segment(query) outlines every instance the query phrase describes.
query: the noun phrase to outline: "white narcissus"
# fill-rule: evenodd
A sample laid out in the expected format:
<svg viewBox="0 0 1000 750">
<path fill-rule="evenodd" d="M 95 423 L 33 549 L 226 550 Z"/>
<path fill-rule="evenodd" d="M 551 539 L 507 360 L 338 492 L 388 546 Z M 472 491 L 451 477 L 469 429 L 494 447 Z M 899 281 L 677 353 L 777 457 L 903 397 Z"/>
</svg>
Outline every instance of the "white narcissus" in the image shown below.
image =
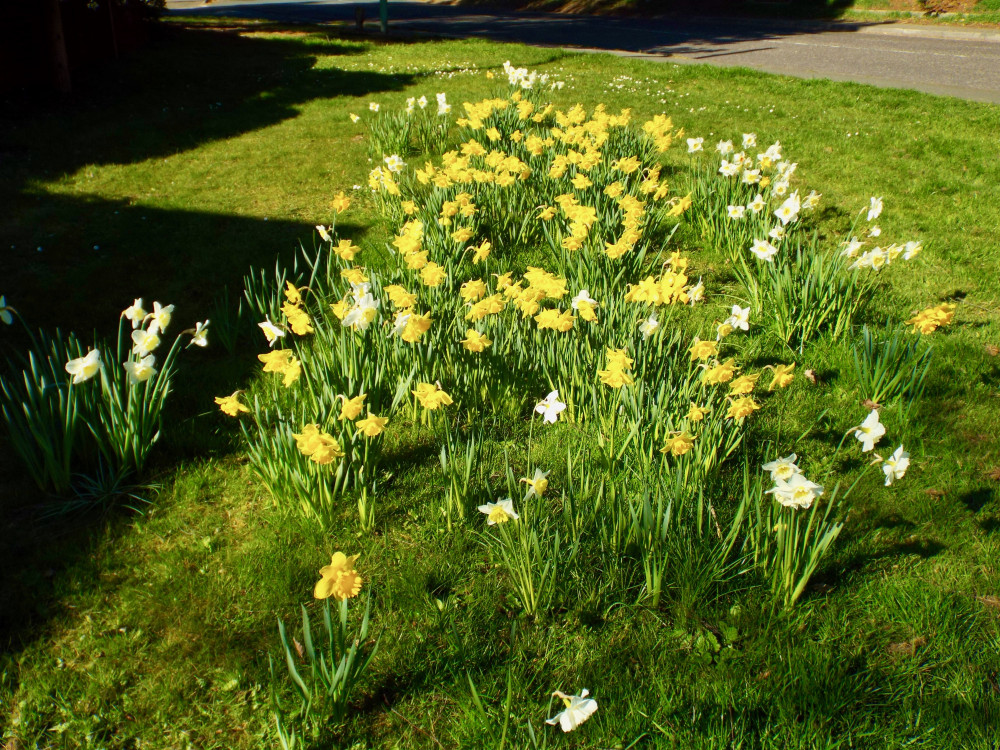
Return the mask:
<svg viewBox="0 0 1000 750">
<path fill-rule="evenodd" d="M 776 247 L 766 240 L 755 240 L 750 250 L 758 259 L 769 262 L 773 262 L 773 257 L 778 251 Z"/>
<path fill-rule="evenodd" d="M 767 491 L 767 494 L 773 494 L 779 503 L 787 507 L 807 509 L 812 505 L 814 501 L 822 495 L 824 491 L 823 487 L 809 480 L 800 473 L 795 473 L 786 481 L 778 479 L 774 487 Z"/>
<path fill-rule="evenodd" d="M 273 347 L 277 340 L 285 336 L 285 331 L 278 327 L 267 318 L 266 318 L 264 322 L 257 324 L 262 330 L 270 346 Z"/>
<path fill-rule="evenodd" d="M 903 478 L 908 468 L 910 461 L 909 453 L 905 452 L 901 444 L 892 455 L 886 459 L 882 467 L 885 477 L 885 486 L 890 486 L 895 481 Z"/>
<path fill-rule="evenodd" d="M 131 337 L 134 343 L 133 352 L 143 357 L 149 354 L 159 346 L 160 340 L 155 327 L 151 325 L 148 329 L 133 331 Z"/>
<path fill-rule="evenodd" d="M 777 459 L 763 465 L 762 468 L 770 473 L 772 481 L 776 482 L 781 481 L 788 481 L 793 475 L 802 473 L 796 463 L 797 455 L 793 453 L 785 457 Z"/>
<path fill-rule="evenodd" d="M 136 384 L 144 382 L 156 374 L 157 371 L 154 366 L 155 360 L 155 356 L 150 354 L 138 361 L 131 361 L 123 363 L 123 367 L 127 372 L 131 383 Z"/>
<path fill-rule="evenodd" d="M 881 424 L 877 410 L 873 409 L 862 423 L 856 429 L 854 435 L 862 444 L 862 452 L 870 452 L 886 432 L 884 425 Z"/>
<path fill-rule="evenodd" d="M 202 348 L 207 347 L 208 343 L 207 337 L 210 320 L 206 319 L 205 323 L 197 322 L 195 328 L 192 333 L 192 339 L 188 346 L 195 345 Z"/>
<path fill-rule="evenodd" d="M 574 730 L 596 712 L 598 705 L 595 700 L 588 698 L 589 690 L 584 688 L 579 695 L 568 695 L 556 690 L 553 695 L 560 698 L 566 708 L 555 716 L 546 720 L 547 724 L 554 725 L 559 724 L 563 732 L 569 732 Z"/>
<path fill-rule="evenodd" d="M 133 331 L 141 325 L 147 314 L 143 307 L 143 301 L 140 297 L 134 300 L 133 304 L 123 311 L 122 316 L 129 320 L 132 324 Z"/>
<path fill-rule="evenodd" d="M 558 419 L 559 414 L 566 409 L 566 404 L 558 401 L 558 389 L 551 392 L 540 402 L 535 407 L 535 412 L 539 413 L 543 415 L 543 421 L 547 423 L 555 423 Z"/>
<path fill-rule="evenodd" d="M 66 363 L 65 368 L 67 373 L 74 376 L 72 383 L 77 384 L 83 382 L 93 377 L 102 368 L 101 355 L 99 349 L 92 349 L 83 357 L 70 360 Z"/>
<path fill-rule="evenodd" d="M 519 516 L 515 511 L 511 498 L 503 498 L 494 503 L 488 503 L 478 506 L 478 511 L 487 515 L 487 523 L 491 526 L 511 520 L 518 520 Z"/>
<path fill-rule="evenodd" d="M 158 302 L 154 302 L 154 309 L 146 317 L 152 320 L 149 328 L 153 333 L 164 332 L 170 323 L 172 314 L 175 308 L 174 304 L 163 306 Z"/>
</svg>

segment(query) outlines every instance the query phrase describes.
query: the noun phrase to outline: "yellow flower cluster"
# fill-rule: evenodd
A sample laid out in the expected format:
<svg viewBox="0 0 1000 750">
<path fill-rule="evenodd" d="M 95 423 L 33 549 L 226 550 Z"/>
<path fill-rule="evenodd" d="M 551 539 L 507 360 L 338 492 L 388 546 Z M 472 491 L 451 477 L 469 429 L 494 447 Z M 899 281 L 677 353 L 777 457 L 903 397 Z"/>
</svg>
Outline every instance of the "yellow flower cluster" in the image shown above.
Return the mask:
<svg viewBox="0 0 1000 750">
<path fill-rule="evenodd" d="M 944 303 L 923 310 L 905 323 L 913 327 L 913 332 L 928 335 L 934 332 L 937 328 L 950 324 L 953 319 L 956 306 L 950 303 Z"/>
<path fill-rule="evenodd" d="M 288 387 L 298 380 L 301 374 L 301 363 L 291 350 L 277 349 L 257 356 L 264 365 L 263 371 L 277 373 L 283 375 L 283 386 Z"/>
<path fill-rule="evenodd" d="M 630 372 L 634 360 L 628 356 L 626 349 L 614 349 L 609 347 L 606 351 L 607 368 L 597 373 L 603 384 L 613 388 L 620 388 L 626 385 L 631 385 L 634 381 Z"/>
<path fill-rule="evenodd" d="M 300 452 L 316 463 L 323 465 L 329 464 L 345 455 L 338 440 L 331 435 L 321 431 L 319 424 L 307 424 L 303 428 L 301 433 L 292 435 Z"/>
<path fill-rule="evenodd" d="M 291 330 L 295 335 L 303 336 L 313 332 L 310 318 L 304 307 L 304 302 L 299 289 L 294 286 L 291 281 L 287 281 L 285 292 L 286 300 L 283 304 L 281 309 L 285 316 Z"/>
</svg>

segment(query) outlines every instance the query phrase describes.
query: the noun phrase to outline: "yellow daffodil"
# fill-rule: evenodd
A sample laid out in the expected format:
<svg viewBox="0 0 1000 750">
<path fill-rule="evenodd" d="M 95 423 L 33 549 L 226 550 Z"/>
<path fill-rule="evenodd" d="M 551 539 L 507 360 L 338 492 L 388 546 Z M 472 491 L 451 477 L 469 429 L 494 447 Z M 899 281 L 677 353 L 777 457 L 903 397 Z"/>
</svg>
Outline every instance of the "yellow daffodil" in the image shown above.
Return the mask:
<svg viewBox="0 0 1000 750">
<path fill-rule="evenodd" d="M 479 353 L 483 352 L 485 348 L 491 346 L 493 342 L 484 335 L 471 328 L 467 330 L 466 338 L 461 342 L 464 348 L 470 352 Z"/>
<path fill-rule="evenodd" d="M 664 445 L 659 452 L 666 454 L 668 453 L 675 457 L 679 457 L 690 451 L 694 444 L 694 437 L 685 432 L 681 432 L 668 437 Z"/>
<path fill-rule="evenodd" d="M 302 433 L 292 435 L 300 452 L 316 463 L 323 465 L 330 464 L 337 458 L 341 458 L 345 455 L 338 441 L 330 434 L 320 431 L 318 424 L 310 424 L 303 427 Z"/>
<path fill-rule="evenodd" d="M 709 410 L 692 402 L 689 410 L 686 415 L 687 419 L 693 422 L 702 421 Z"/>
<path fill-rule="evenodd" d="M 531 478 L 521 478 L 519 481 L 528 485 L 528 491 L 526 495 L 526 499 L 533 496 L 542 497 L 547 489 L 548 485 L 547 476 L 552 472 L 544 472 L 540 469 L 536 468 Z"/>
<path fill-rule="evenodd" d="M 215 397 L 214 401 L 219 406 L 221 411 L 229 416 L 236 417 L 241 413 L 249 413 L 250 409 L 239 400 L 239 395 L 242 391 L 237 390 L 229 396 L 223 397 Z"/>
<path fill-rule="evenodd" d="M 331 207 L 335 212 L 340 213 L 345 212 L 350 207 L 351 201 L 349 197 L 341 190 L 330 203 Z"/>
<path fill-rule="evenodd" d="M 717 362 L 712 366 L 701 366 L 706 368 L 702 374 L 701 379 L 704 384 L 709 385 L 726 383 L 734 378 L 736 370 L 734 360 L 731 358 L 722 363 Z"/>
<path fill-rule="evenodd" d="M 353 398 L 349 398 L 343 395 L 337 395 L 341 402 L 341 411 L 339 417 L 340 420 L 354 420 L 358 418 L 363 411 L 366 394 L 363 393 Z"/>
<path fill-rule="evenodd" d="M 756 373 L 751 375 L 742 375 L 731 382 L 730 387 L 730 395 L 745 395 L 753 392 L 757 381 L 760 377 L 760 373 Z"/>
<path fill-rule="evenodd" d="M 343 600 L 357 596 L 360 591 L 363 580 L 361 576 L 354 570 L 354 566 L 360 555 L 354 555 L 349 557 L 338 551 L 332 557 L 331 564 L 320 569 L 321 580 L 317 582 L 314 588 L 314 596 L 317 600 L 332 597 L 338 600 Z"/>
<path fill-rule="evenodd" d="M 761 407 L 751 396 L 743 396 L 743 397 L 732 399 L 726 416 L 731 419 L 742 419 L 751 415 Z"/>
<path fill-rule="evenodd" d="M 348 262 L 353 261 L 356 254 L 360 251 L 360 247 L 353 244 L 351 240 L 347 239 L 341 239 L 338 244 L 332 249 L 338 256 Z"/>
<path fill-rule="evenodd" d="M 779 364 L 774 366 L 769 366 L 764 369 L 771 369 L 774 373 L 768 389 L 772 391 L 778 388 L 784 388 L 791 384 L 794 378 L 793 371 L 796 365 L 793 363 L 790 365 Z"/>
<path fill-rule="evenodd" d="M 451 405 L 453 401 L 449 395 L 435 383 L 419 383 L 416 389 L 411 391 L 423 408 L 430 410 L 435 410 L 443 406 Z"/>
<path fill-rule="evenodd" d="M 366 417 L 357 421 L 356 425 L 359 434 L 363 434 L 366 438 L 372 438 L 377 436 L 383 432 L 388 422 L 388 418 L 374 415 L 370 411 Z"/>
<path fill-rule="evenodd" d="M 689 350 L 691 356 L 690 357 L 692 361 L 696 359 L 702 360 L 706 360 L 718 354 L 718 345 L 715 341 L 695 339 Z"/>
</svg>

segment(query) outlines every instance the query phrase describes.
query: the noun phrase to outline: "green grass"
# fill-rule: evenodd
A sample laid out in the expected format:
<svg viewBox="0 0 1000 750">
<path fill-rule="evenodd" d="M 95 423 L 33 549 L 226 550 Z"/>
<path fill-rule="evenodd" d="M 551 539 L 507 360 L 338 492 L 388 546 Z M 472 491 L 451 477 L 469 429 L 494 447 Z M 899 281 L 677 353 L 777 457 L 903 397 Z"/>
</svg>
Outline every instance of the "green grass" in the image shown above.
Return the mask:
<svg viewBox="0 0 1000 750">
<path fill-rule="evenodd" d="M 545 621 L 524 620 L 475 534 L 440 532 L 433 510 L 442 487 L 433 446 L 419 434 L 399 440 L 390 502 L 378 507 L 376 533 L 358 537 L 354 508 L 345 508 L 342 525 L 329 534 L 278 512 L 243 462 L 233 428 L 215 410 L 211 398 L 249 382 L 256 345 L 243 344 L 232 358 L 219 350 L 187 352 L 154 477 L 164 488 L 144 513 L 42 519 L 49 502 L 27 484 L 7 450 L 0 450 L 0 560 L 0 736 L 16 747 L 254 748 L 271 745 L 267 655 L 277 655 L 276 617 L 292 622 L 331 550 L 359 552 L 381 648 L 337 740 L 341 747 L 492 747 L 509 679 L 512 690 L 509 747 L 528 747 L 527 721 L 555 747 L 858 747 L 987 748 L 995 746 L 1000 717 L 1000 499 L 997 491 L 1000 361 L 986 346 L 1000 344 L 1000 166 L 991 155 L 1000 127 L 1000 107 L 908 92 L 699 66 L 677 66 L 471 41 L 380 45 L 331 37 L 328 32 L 173 22 L 153 46 L 121 66 L 91 70 L 66 102 L 23 97 L 3 103 L 0 232 L 8 254 L 1 292 L 32 324 L 106 330 L 135 295 L 177 303 L 182 327 L 211 315 L 223 287 L 236 299 L 244 272 L 312 244 L 312 225 L 329 221 L 332 194 L 364 182 L 369 167 L 347 112 L 443 90 L 457 103 L 487 95 L 489 83 L 471 71 L 511 62 L 545 69 L 568 81 L 557 102 L 632 106 L 639 118 L 663 111 L 707 142 L 755 130 L 765 144 L 778 139 L 800 164 L 797 184 L 823 192 L 823 233 L 840 231 L 871 194 L 886 197 L 885 235 L 923 238 L 926 250 L 873 305 L 872 318 L 906 319 L 915 310 L 950 299 L 958 303 L 955 325 L 932 336 L 935 351 L 924 400 L 903 439 L 915 462 L 905 480 L 889 494 L 870 476 L 853 495 L 845 533 L 794 616 L 775 615 L 761 592 L 738 581 L 688 611 L 567 595 L 565 608 Z M 819 386 L 798 381 L 783 404 L 762 413 L 758 433 L 800 433 L 827 407 L 830 433 L 846 429 L 859 408 L 850 350 L 822 341 L 798 361 L 820 374 Z M 541 726 L 551 690 L 590 687 L 602 709 L 571 736 Z M 361 197 L 337 230 L 369 247 L 379 247 L 389 231 Z M 556 466 L 575 436 L 563 427 L 536 438 L 538 455 Z M 720 257 L 691 248 L 696 273 L 723 276 Z M 517 424 L 493 446 L 518 450 L 527 436 L 527 424 Z M 832 449 L 818 429 L 803 441 L 803 454 Z M 479 718 L 466 677 L 471 674 L 492 722 Z M 22 343 L 4 328 L 5 346 Z"/>
</svg>

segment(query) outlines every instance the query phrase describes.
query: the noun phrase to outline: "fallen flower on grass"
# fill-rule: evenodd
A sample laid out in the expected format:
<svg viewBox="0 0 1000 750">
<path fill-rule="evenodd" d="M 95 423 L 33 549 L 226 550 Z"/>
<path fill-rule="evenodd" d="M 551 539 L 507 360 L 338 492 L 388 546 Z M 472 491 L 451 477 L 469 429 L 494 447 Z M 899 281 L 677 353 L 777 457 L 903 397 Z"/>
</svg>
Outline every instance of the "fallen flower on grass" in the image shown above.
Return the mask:
<svg viewBox="0 0 1000 750">
<path fill-rule="evenodd" d="M 554 725 L 559 724 L 563 732 L 573 731 L 595 713 L 598 708 L 597 702 L 589 697 L 589 690 L 584 688 L 579 695 L 568 695 L 556 690 L 553 695 L 560 698 L 565 706 L 564 710 L 547 720 L 547 724 Z"/>
</svg>

